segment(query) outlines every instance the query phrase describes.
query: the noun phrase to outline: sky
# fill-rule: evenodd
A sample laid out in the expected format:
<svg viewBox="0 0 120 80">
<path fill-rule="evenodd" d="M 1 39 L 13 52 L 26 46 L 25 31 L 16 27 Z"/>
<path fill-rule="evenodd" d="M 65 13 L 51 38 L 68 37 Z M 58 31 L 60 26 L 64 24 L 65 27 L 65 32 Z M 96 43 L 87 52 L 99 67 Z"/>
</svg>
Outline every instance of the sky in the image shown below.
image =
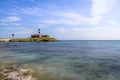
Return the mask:
<svg viewBox="0 0 120 80">
<path fill-rule="evenodd" d="M 30 37 L 31 34 L 37 33 L 39 27 L 41 30 L 41 34 L 47 34 L 60 40 L 120 40 L 120 22 L 119 24 L 120 18 L 120 0 L 0 0 L 0 38 L 11 38 L 11 34 L 15 34 L 15 38 L 19 38 Z"/>
</svg>

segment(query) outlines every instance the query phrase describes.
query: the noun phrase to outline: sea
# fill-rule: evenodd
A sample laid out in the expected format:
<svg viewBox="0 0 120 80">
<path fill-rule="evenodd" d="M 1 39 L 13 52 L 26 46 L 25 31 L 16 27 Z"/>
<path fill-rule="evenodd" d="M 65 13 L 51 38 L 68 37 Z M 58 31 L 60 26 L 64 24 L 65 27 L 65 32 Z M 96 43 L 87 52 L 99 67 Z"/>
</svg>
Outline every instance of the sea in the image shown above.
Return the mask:
<svg viewBox="0 0 120 80">
<path fill-rule="evenodd" d="M 19 67 L 19 66 L 23 67 L 24 66 L 31 68 L 37 72 L 40 73 L 41 78 L 38 79 L 41 80 L 120 80 L 120 41 L 118 40 L 60 40 L 62 41 L 54 42 L 16 42 L 0 43 L 0 64 L 8 64 Z"/>
</svg>

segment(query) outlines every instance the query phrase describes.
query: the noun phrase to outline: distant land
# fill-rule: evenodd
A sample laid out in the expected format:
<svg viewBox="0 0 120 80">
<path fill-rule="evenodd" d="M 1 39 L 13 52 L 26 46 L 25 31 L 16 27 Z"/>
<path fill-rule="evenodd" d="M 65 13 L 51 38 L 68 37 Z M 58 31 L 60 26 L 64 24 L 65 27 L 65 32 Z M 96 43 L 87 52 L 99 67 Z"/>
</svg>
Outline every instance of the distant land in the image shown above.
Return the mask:
<svg viewBox="0 0 120 80">
<path fill-rule="evenodd" d="M 56 39 L 51 37 L 48 35 L 41 35 L 40 33 L 40 29 L 38 29 L 38 33 L 36 34 L 32 34 L 30 38 L 14 38 L 15 34 L 12 34 L 12 39 L 0 39 L 0 42 L 53 42 L 58 41 Z"/>
<path fill-rule="evenodd" d="M 50 37 L 39 37 L 37 38 L 23 38 L 11 39 L 0 39 L 0 42 L 53 42 L 58 41 L 54 38 Z"/>
</svg>

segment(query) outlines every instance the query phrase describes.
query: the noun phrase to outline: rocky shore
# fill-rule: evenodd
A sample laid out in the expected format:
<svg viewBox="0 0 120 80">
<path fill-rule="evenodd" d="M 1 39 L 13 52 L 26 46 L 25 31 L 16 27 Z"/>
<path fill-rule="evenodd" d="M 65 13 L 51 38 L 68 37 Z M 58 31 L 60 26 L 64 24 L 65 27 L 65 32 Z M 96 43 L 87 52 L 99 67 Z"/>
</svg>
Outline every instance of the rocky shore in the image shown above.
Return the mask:
<svg viewBox="0 0 120 80">
<path fill-rule="evenodd" d="M 31 69 L 27 69 L 21 68 L 17 69 L 13 67 L 10 67 L 2 69 L 0 71 L 0 80 L 37 80 L 37 73 L 36 73 Z"/>
<path fill-rule="evenodd" d="M 46 72 L 46 69 L 43 69 L 41 65 L 26 64 L 20 65 L 11 64 L 2 62 L 0 62 L 0 80 L 67 80 L 65 79 L 58 79 L 52 75 L 50 74 L 52 73 Z"/>
<path fill-rule="evenodd" d="M 58 41 L 54 38 L 48 37 L 41 37 L 39 38 L 24 38 L 12 39 L 0 39 L 0 42 L 54 42 Z"/>
<path fill-rule="evenodd" d="M 12 39 L 0 39 L 0 42 L 8 42 Z"/>
</svg>

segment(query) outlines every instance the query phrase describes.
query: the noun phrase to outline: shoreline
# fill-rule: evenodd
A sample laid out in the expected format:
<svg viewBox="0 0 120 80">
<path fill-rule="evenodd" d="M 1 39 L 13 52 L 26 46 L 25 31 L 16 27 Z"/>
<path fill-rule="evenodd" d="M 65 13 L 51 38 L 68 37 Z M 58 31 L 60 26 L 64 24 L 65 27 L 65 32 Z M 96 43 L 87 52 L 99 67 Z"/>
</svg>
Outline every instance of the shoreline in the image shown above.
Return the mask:
<svg viewBox="0 0 120 80">
<path fill-rule="evenodd" d="M 18 66 L 11 64 L 13 65 L 6 63 L 4 63 L 0 62 L 0 80 L 57 80 L 57 79 L 48 73 L 44 73 L 40 66 L 39 67 L 39 68 L 32 64 L 16 65 Z"/>
<path fill-rule="evenodd" d="M 12 39 L 0 39 L 0 42 L 8 42 Z"/>
<path fill-rule="evenodd" d="M 54 42 L 58 41 L 54 38 L 50 37 L 41 37 L 39 38 L 23 38 L 11 39 L 0 39 L 0 42 Z"/>
</svg>

